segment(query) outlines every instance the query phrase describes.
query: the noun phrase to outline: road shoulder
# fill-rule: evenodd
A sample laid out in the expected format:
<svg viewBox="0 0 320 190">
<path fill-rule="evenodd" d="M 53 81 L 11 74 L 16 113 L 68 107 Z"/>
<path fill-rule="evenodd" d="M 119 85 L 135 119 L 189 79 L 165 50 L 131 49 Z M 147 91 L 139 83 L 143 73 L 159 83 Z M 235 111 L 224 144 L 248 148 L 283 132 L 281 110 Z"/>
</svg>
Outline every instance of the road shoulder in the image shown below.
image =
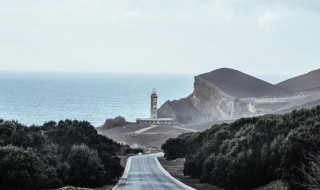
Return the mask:
<svg viewBox="0 0 320 190">
<path fill-rule="evenodd" d="M 195 189 L 183 183 L 170 175 L 170 173 L 169 173 L 163 168 L 158 159 L 158 157 L 155 157 L 154 159 L 156 163 L 160 169 L 164 174 L 166 176 L 179 186 L 187 190 L 195 190 Z"/>
<path fill-rule="evenodd" d="M 192 179 L 191 177 L 183 175 L 183 170 L 185 159 L 181 158 L 174 160 L 166 160 L 165 157 L 158 157 L 158 159 L 163 168 L 172 176 L 176 179 L 189 186 L 193 188 L 193 189 L 202 190 L 222 190 L 222 189 L 212 185 L 203 183 L 200 183 L 198 179 Z"/>
<path fill-rule="evenodd" d="M 112 190 L 122 190 L 124 185 L 125 185 L 126 179 L 127 181 L 129 171 L 131 167 L 131 161 L 132 157 L 129 157 L 127 161 L 125 169 L 123 174 L 118 183 Z"/>
</svg>

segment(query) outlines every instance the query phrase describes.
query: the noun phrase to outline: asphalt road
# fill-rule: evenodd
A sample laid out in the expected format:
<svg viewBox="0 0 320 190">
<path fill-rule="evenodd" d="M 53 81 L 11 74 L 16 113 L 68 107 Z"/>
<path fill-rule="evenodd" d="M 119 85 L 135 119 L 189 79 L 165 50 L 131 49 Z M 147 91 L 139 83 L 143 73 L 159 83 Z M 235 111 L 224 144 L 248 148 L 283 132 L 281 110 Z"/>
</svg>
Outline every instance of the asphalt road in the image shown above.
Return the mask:
<svg viewBox="0 0 320 190">
<path fill-rule="evenodd" d="M 155 158 L 164 155 L 161 153 L 156 154 L 134 156 L 130 158 L 131 160 L 129 165 L 128 163 L 123 179 L 122 184 L 114 189 L 133 190 L 175 190 L 192 189 L 185 185 L 180 182 L 174 182 L 176 180 L 164 173 L 167 173 L 161 169 Z M 180 185 L 176 184 L 180 183 Z"/>
</svg>

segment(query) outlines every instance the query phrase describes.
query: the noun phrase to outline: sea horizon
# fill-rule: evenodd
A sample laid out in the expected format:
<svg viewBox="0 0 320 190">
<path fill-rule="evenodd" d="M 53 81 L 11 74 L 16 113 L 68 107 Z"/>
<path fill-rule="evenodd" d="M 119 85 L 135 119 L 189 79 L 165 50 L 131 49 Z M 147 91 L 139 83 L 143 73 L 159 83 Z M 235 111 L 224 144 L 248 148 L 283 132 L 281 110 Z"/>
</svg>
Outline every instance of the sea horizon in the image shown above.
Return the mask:
<svg viewBox="0 0 320 190">
<path fill-rule="evenodd" d="M 134 122 L 136 118 L 149 117 L 150 103 L 150 95 L 154 87 L 159 95 L 159 99 L 158 108 L 166 101 L 183 98 L 192 93 L 193 85 L 193 76 L 185 74 L 168 74 L 102 73 L 74 73 L 66 72 L 62 73 L 52 72 L 24 72 L 0 71 L 0 118 L 7 120 L 16 120 L 21 123 L 28 125 L 39 125 L 51 120 L 56 121 L 68 119 L 86 120 L 96 127 L 102 125 L 107 118 L 112 118 L 120 115 L 126 118 L 130 122 Z"/>
<path fill-rule="evenodd" d="M 120 115 L 126 118 L 130 122 L 135 122 L 136 118 L 142 118 L 149 117 L 149 97 L 154 87 L 159 96 L 158 108 L 168 100 L 178 100 L 191 94 L 193 90 L 194 75 L 181 73 L 177 74 L 171 73 L 123 73 L 101 72 L 70 72 L 48 71 L 0 71 L 0 118 L 7 120 L 15 120 L 27 125 L 40 125 L 48 121 L 58 121 L 68 119 L 86 120 L 96 127 L 100 126 L 104 123 L 105 119 L 112 118 Z M 255 76 L 272 84 L 272 78 L 274 83 L 286 80 L 290 76 L 268 75 Z"/>
</svg>

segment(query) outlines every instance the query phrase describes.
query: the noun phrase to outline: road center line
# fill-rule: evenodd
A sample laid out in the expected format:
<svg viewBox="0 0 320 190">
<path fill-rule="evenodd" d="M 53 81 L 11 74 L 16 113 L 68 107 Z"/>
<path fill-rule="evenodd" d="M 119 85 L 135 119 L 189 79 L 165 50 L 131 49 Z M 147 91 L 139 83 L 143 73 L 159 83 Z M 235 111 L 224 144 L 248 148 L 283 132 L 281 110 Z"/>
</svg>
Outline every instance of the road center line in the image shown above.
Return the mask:
<svg viewBox="0 0 320 190">
<path fill-rule="evenodd" d="M 153 182 L 152 181 L 149 177 L 147 173 L 146 166 L 145 165 L 144 158 L 142 158 L 144 170 L 145 170 L 145 174 L 149 182 L 153 187 L 155 189 L 157 189 Z"/>
</svg>

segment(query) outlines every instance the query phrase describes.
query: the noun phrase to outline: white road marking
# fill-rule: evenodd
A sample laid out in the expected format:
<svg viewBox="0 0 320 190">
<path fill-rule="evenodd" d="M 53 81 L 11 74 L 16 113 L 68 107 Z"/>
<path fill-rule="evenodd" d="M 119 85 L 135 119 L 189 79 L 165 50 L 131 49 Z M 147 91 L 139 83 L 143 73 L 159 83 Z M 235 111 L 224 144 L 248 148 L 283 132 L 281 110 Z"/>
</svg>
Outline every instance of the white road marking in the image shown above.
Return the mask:
<svg viewBox="0 0 320 190">
<path fill-rule="evenodd" d="M 145 174 L 149 182 L 153 187 L 153 189 L 157 189 L 156 188 L 154 184 L 150 178 L 149 178 L 146 168 L 144 160 L 144 158 L 142 158 L 144 170 L 145 170 Z"/>
<path fill-rule="evenodd" d="M 153 128 L 158 127 L 156 125 L 152 125 L 149 127 L 143 128 L 139 130 L 133 132 L 138 134 L 141 133 L 142 133 Z"/>
<path fill-rule="evenodd" d="M 193 132 L 197 132 L 197 131 L 193 129 L 189 129 L 181 127 L 175 126 L 171 126 L 179 129 L 181 129 Z"/>
<path fill-rule="evenodd" d="M 125 170 L 122 177 L 120 178 L 119 183 L 112 189 L 115 190 L 120 190 L 133 188 L 132 190 L 136 189 L 139 187 L 135 187 L 135 185 L 131 183 L 127 183 L 128 178 L 129 174 L 144 174 L 147 180 L 147 183 L 151 185 L 151 190 L 155 190 L 164 189 L 161 187 L 162 183 L 159 183 L 155 178 L 152 177 L 153 173 L 152 174 L 149 166 L 149 168 L 147 167 L 149 163 L 148 164 L 145 160 L 151 159 L 150 162 L 152 162 L 152 169 L 154 166 L 153 159 L 162 173 L 172 181 L 176 184 L 169 183 L 172 185 L 178 184 L 177 185 L 181 187 L 176 189 L 178 189 L 183 188 L 187 190 L 194 190 L 194 189 L 184 184 L 171 176 L 168 172 L 164 170 L 156 157 L 164 156 L 163 152 L 159 152 L 161 153 L 150 154 L 152 155 L 134 156 L 129 158 L 127 162 Z M 141 169 L 140 172 L 132 172 L 128 171 L 131 170 L 132 159 L 136 159 L 134 158 L 135 156 L 138 160 L 139 158 L 139 163 L 134 163 L 139 165 L 141 164 L 141 158 L 142 160 L 143 170 L 140 165 L 140 169 Z M 135 181 L 138 182 L 144 182 L 146 181 L 140 178 L 140 181 Z M 152 181 L 152 179 L 155 179 L 155 180 Z M 156 186 L 159 185 L 161 186 Z"/>
</svg>

